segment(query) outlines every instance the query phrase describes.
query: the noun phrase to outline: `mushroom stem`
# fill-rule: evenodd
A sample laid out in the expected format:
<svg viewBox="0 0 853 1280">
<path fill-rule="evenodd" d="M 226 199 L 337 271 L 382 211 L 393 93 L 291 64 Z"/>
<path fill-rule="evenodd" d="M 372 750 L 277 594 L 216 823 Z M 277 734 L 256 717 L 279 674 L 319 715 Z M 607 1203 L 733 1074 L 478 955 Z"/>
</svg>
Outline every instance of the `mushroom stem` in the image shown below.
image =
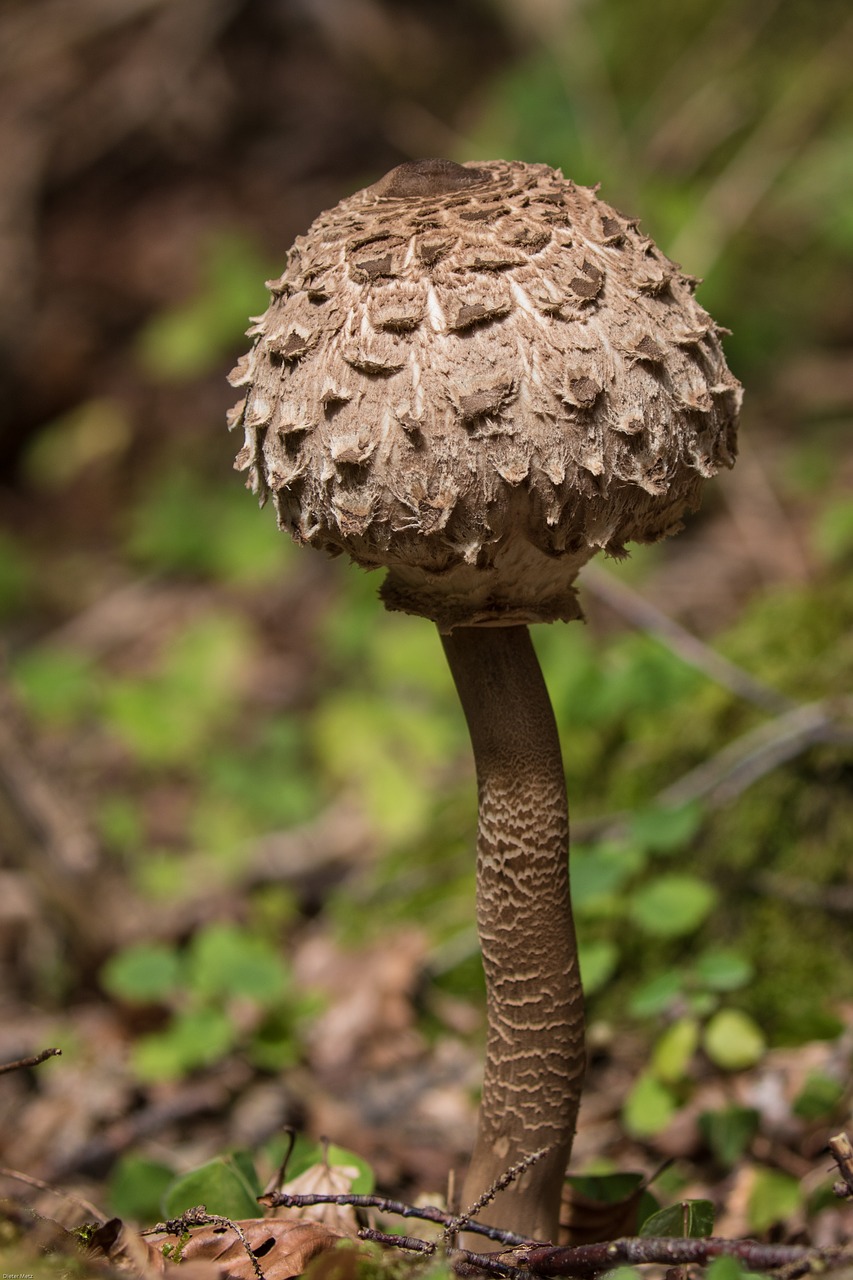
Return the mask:
<svg viewBox="0 0 853 1280">
<path fill-rule="evenodd" d="M 483 1090 L 475 1149 L 463 1190 L 463 1210 L 489 1189 L 510 1166 L 544 1147 L 549 1151 L 489 1204 L 482 1217 L 491 1224 L 533 1238 L 557 1241 L 561 1190 L 574 1135 L 585 1063 L 583 1001 L 568 878 L 568 811 L 560 745 L 549 696 L 527 628 L 522 626 L 460 627 L 441 637 L 469 728 L 476 765 L 479 801 L 477 876 L 477 918 L 486 979 L 489 1027 Z"/>
</svg>

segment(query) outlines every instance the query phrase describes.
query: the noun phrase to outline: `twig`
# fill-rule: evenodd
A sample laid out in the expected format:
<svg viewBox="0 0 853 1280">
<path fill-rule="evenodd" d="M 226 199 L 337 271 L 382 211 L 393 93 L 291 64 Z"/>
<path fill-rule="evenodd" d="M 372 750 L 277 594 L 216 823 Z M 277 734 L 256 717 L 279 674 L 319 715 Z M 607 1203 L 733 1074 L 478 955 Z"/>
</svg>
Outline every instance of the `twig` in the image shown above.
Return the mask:
<svg viewBox="0 0 853 1280">
<path fill-rule="evenodd" d="M 358 1233 L 359 1238 L 381 1244 L 427 1255 L 434 1253 L 436 1249 L 435 1243 L 427 1241 L 414 1237 L 390 1234 L 371 1228 L 361 1228 Z"/>
<path fill-rule="evenodd" d="M 720 808 L 735 799 L 761 778 L 816 745 L 853 745 L 853 724 L 849 723 L 853 710 L 853 699 L 846 697 L 824 699 L 813 703 L 801 705 L 749 731 L 725 746 L 719 752 L 660 791 L 653 797 L 653 805 L 676 808 L 702 800 L 712 809 Z M 633 816 L 632 811 L 622 811 L 598 817 L 574 820 L 573 829 L 576 842 L 584 842 L 607 837 L 617 838 L 624 834 Z"/>
<path fill-rule="evenodd" d="M 208 1225 L 232 1229 L 239 1238 L 248 1257 L 258 1280 L 267 1280 L 256 1255 L 239 1223 L 225 1216 L 208 1213 L 204 1205 L 199 1205 L 187 1210 L 177 1218 L 168 1220 L 145 1230 L 140 1234 L 145 1235 L 164 1233 L 180 1237 L 193 1227 Z"/>
<path fill-rule="evenodd" d="M 848 745 L 853 743 L 853 725 L 842 723 L 842 716 L 849 717 L 853 707 L 853 699 L 823 699 L 802 705 L 747 733 L 660 793 L 656 799 L 663 805 L 677 807 L 698 799 L 707 799 L 716 807 L 729 802 L 768 773 L 793 759 L 811 746 L 822 744 Z"/>
<path fill-rule="evenodd" d="M 496 1195 L 510 1185 L 524 1172 L 553 1150 L 554 1146 L 550 1145 L 539 1149 L 508 1168 L 498 1179 L 490 1185 L 471 1206 L 447 1224 L 444 1234 L 446 1241 L 469 1226 L 480 1211 L 493 1201 Z"/>
<path fill-rule="evenodd" d="M 593 595 L 636 627 L 658 638 L 674 653 L 684 661 L 730 691 L 775 715 L 787 713 L 798 706 L 793 700 L 766 685 L 718 653 L 611 573 L 590 564 L 584 571 L 583 582 Z"/>
<path fill-rule="evenodd" d="M 53 1196 L 60 1200 L 76 1205 L 94 1220 L 102 1224 L 106 1220 L 103 1212 L 90 1202 L 79 1196 L 58 1189 L 43 1180 L 5 1166 L 0 1166 L 0 1177 L 8 1178 Z"/>
<path fill-rule="evenodd" d="M 20 1069 L 34 1067 L 51 1058 L 57 1056 L 61 1056 L 62 1050 L 59 1048 L 48 1048 L 33 1056 L 27 1057 L 6 1063 L 0 1064 L 0 1074 L 9 1072 Z"/>
<path fill-rule="evenodd" d="M 800 907 L 816 908 L 833 915 L 844 915 L 853 914 L 853 884 L 838 884 L 820 885 L 798 878 L 763 870 L 755 876 L 752 882 L 755 889 L 762 894 L 795 904 Z"/>
<path fill-rule="evenodd" d="M 828 1140 L 828 1145 L 837 1164 L 842 1180 L 833 1185 L 833 1193 L 840 1198 L 848 1198 L 853 1197 L 853 1147 L 846 1132 L 841 1132 Z"/>
<path fill-rule="evenodd" d="M 568 1247 L 531 1243 L 519 1236 L 458 1218 L 433 1207 L 418 1207 L 372 1195 L 341 1194 L 315 1194 L 295 1196 L 277 1193 L 262 1197 L 261 1204 L 300 1207 L 324 1203 L 376 1209 L 406 1218 L 419 1218 L 445 1225 L 445 1238 L 463 1225 L 468 1232 L 475 1232 L 502 1243 L 512 1251 L 499 1254 L 481 1254 L 465 1249 L 452 1254 L 454 1271 L 461 1275 L 489 1274 L 504 1280 L 528 1280 L 532 1277 L 594 1277 L 624 1265 L 659 1264 L 667 1267 L 705 1265 L 719 1255 L 738 1258 L 747 1270 L 764 1272 L 784 1270 L 785 1280 L 853 1263 L 853 1252 L 836 1249 L 817 1249 L 806 1246 L 764 1244 L 756 1241 L 715 1238 L 626 1237 L 607 1242 Z M 429 1241 L 367 1229 L 360 1232 L 360 1237 L 422 1254 L 434 1253 L 436 1246 Z M 839 1164 L 853 1194 L 853 1147 L 842 1133 L 830 1141 L 830 1147 L 841 1152 Z M 530 1159 L 508 1171 L 502 1182 L 509 1181 L 530 1163 Z M 152 1230 L 176 1230 L 187 1218 L 180 1219 Z"/>
<path fill-rule="evenodd" d="M 732 1240 L 712 1237 L 700 1238 L 631 1237 L 603 1243 L 571 1247 L 538 1246 L 517 1251 L 515 1255 L 522 1265 L 540 1276 L 594 1276 L 619 1266 L 655 1263 L 668 1266 L 705 1265 L 717 1256 L 731 1256 L 739 1259 L 749 1271 L 767 1271 L 786 1268 L 786 1278 L 804 1274 L 814 1265 L 829 1260 L 849 1262 L 853 1255 L 813 1249 L 806 1246 L 770 1245 L 748 1240 Z"/>
<path fill-rule="evenodd" d="M 131 1114 L 120 1118 L 71 1151 L 60 1153 L 48 1167 L 48 1175 L 57 1182 L 79 1175 L 99 1176 L 129 1147 L 143 1139 L 156 1134 L 169 1125 L 209 1113 L 221 1113 L 229 1098 L 229 1086 L 221 1079 L 204 1081 L 194 1081 L 178 1089 L 174 1094 L 158 1100 Z"/>
<path fill-rule="evenodd" d="M 812 1271 L 825 1274 L 830 1266 L 848 1265 L 853 1259 L 853 1255 L 839 1250 L 817 1250 L 806 1246 L 770 1245 L 748 1240 L 731 1240 L 716 1238 L 634 1238 L 574 1247 L 539 1246 L 515 1251 L 514 1256 L 521 1265 L 516 1266 L 494 1255 L 479 1255 L 463 1250 L 453 1260 L 454 1271 L 461 1275 L 472 1275 L 482 1271 L 505 1280 L 528 1280 L 531 1275 L 539 1277 L 594 1277 L 622 1266 L 635 1266 L 649 1263 L 667 1266 L 703 1266 L 719 1256 L 735 1256 L 749 1271 L 764 1272 L 784 1270 L 785 1280 L 793 1280 Z"/>
<path fill-rule="evenodd" d="M 284 1192 L 273 1192 L 259 1197 L 259 1204 L 268 1207 L 286 1207 L 301 1208 L 321 1204 L 330 1204 L 360 1208 L 372 1208 L 381 1212 L 405 1218 L 414 1218 L 436 1223 L 446 1227 L 458 1221 L 458 1217 L 432 1206 L 415 1206 L 376 1195 L 315 1193 L 298 1195 Z M 508 1245 L 525 1244 L 525 1238 L 472 1220 L 465 1230 Z"/>
<path fill-rule="evenodd" d="M 282 1158 L 275 1172 L 270 1179 L 264 1191 L 264 1195 L 272 1194 L 280 1191 L 286 1180 L 287 1168 L 296 1143 L 297 1132 L 295 1128 L 289 1125 L 284 1128 L 287 1145 Z"/>
</svg>

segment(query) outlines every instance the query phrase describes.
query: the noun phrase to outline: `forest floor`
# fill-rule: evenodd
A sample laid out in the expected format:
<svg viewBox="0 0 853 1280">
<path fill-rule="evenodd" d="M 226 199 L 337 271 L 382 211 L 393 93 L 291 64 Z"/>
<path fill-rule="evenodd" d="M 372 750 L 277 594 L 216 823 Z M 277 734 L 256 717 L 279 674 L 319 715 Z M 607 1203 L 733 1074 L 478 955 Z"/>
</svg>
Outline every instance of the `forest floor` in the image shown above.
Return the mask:
<svg viewBox="0 0 853 1280">
<path fill-rule="evenodd" d="M 313 130 L 274 179 L 256 151 L 241 160 L 239 128 L 220 125 L 228 147 L 188 167 L 118 163 L 84 82 L 52 77 L 57 105 L 76 103 L 92 141 L 44 177 L 38 223 L 19 233 L 44 289 L 15 277 L 33 324 L 27 345 L 12 334 L 0 500 L 0 1065 L 56 1045 L 62 1056 L 0 1076 L 1 1204 L 13 1235 L 29 1231 L 28 1209 L 65 1226 L 115 1214 L 151 1226 L 173 1180 L 230 1151 L 250 1152 L 262 1186 L 274 1177 L 288 1128 L 356 1154 L 386 1195 L 443 1202 L 472 1145 L 485 1025 L 471 901 L 474 785 L 462 728 L 428 638 L 382 616 L 373 581 L 289 547 L 232 476 L 225 375 L 240 348 L 243 317 L 263 307 L 268 245 L 285 247 L 315 211 L 341 194 L 328 175 L 345 162 L 353 181 L 402 157 L 395 141 L 352 122 L 353 84 L 337 77 L 335 102 L 324 99 L 325 53 L 298 29 L 275 70 Z M 625 572 L 622 595 L 590 573 L 583 645 L 608 651 L 636 683 L 661 679 L 685 729 L 683 768 L 677 741 L 633 763 L 661 788 L 690 772 L 691 687 L 623 645 L 657 630 L 632 590 L 697 637 L 708 680 L 710 645 L 766 604 L 762 651 L 741 631 L 737 659 L 762 680 L 776 669 L 797 707 L 824 699 L 824 727 L 762 776 L 765 809 L 781 797 L 773 848 L 757 816 L 738 828 L 758 867 L 732 872 L 710 837 L 687 833 L 687 856 L 709 849 L 718 915 L 696 917 L 702 945 L 731 950 L 732 923 L 781 903 L 791 932 L 823 956 L 773 972 L 766 938 L 692 994 L 692 938 L 645 940 L 683 980 L 654 1011 L 660 1023 L 620 1016 L 619 1001 L 662 977 L 637 949 L 620 952 L 616 998 L 591 1000 L 588 1077 L 573 1160 L 578 1174 L 642 1174 L 661 1205 L 707 1199 L 715 1208 L 714 1234 L 834 1247 L 853 1235 L 853 1206 L 831 1190 L 838 1176 L 826 1142 L 851 1122 L 853 1039 L 849 873 L 836 854 L 851 842 L 849 674 L 852 668 L 849 573 L 853 531 L 842 497 L 853 489 L 853 360 L 845 350 L 806 352 L 752 391 L 741 458 L 684 536 Z M 710 1019 L 749 968 L 764 985 L 737 1033 L 768 1023 L 767 1035 L 727 1061 L 706 1035 Z M 623 768 L 622 791 L 596 790 L 569 748 L 568 773 L 583 846 L 635 797 Z M 783 665 L 787 636 L 773 633 L 776 605 L 782 628 L 808 612 L 815 635 L 799 672 Z M 721 760 L 728 738 L 754 726 L 720 703 L 709 753 Z M 576 1188 L 571 1239 L 588 1238 L 595 1216 Z M 601 754 L 626 752 L 628 712 L 621 709 Z M 809 880 L 812 832 L 835 859 Z M 606 1210 L 596 1228 L 605 1239 L 631 1223 Z M 598 957 L 615 955 L 611 938 L 591 913 Z M 421 724 L 423 742 L 397 750 L 399 727 Z M 732 805 L 710 796 L 707 822 L 728 822 Z M 685 646 L 670 633 L 654 640 L 677 665 Z M 607 909 L 629 913 L 627 881 L 619 881 Z M 784 1005 L 797 1008 L 797 1034 L 778 1019 Z M 776 879 L 774 857 L 787 839 L 790 859 Z M 105 74 L 94 34 L 92 83 Z M 214 169 L 227 160 L 234 181 L 224 187 Z M 22 156 L 42 154 L 22 131 Z M 553 633 L 543 643 L 559 676 Z M 374 753 L 380 780 L 363 784 Z M 215 66 L 204 84 L 217 104 Z M 809 449 L 792 423 L 810 424 Z"/>
</svg>

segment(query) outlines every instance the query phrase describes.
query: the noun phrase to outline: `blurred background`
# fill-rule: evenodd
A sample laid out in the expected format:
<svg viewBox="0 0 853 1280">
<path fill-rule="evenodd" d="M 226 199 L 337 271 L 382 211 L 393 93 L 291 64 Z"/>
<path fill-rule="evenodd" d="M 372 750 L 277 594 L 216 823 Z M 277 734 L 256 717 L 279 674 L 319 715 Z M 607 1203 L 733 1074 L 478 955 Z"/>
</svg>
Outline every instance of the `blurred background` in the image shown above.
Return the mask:
<svg viewBox="0 0 853 1280">
<path fill-rule="evenodd" d="M 474 780 L 464 725 L 430 625 L 380 609 L 377 579 L 290 546 L 233 475 L 226 376 L 292 240 L 322 210 L 407 158 L 520 159 L 553 164 L 631 216 L 701 284 L 698 299 L 729 330 L 728 360 L 746 388 L 741 457 L 677 540 L 584 573 L 585 625 L 536 629 L 564 746 L 575 841 L 573 880 L 589 1003 L 591 1073 L 575 1158 L 577 1169 L 650 1169 L 672 1156 L 662 1198 L 702 1188 L 722 1205 L 719 1230 L 762 1232 L 782 1220 L 832 1240 L 844 1221 L 828 1193 L 824 1138 L 849 1119 L 853 1033 L 851 711 L 853 660 L 853 17 L 836 0 L 227 0 L 7 0 L 0 20 L 0 1062 L 59 1043 L 64 1057 L 0 1082 L 1 1162 L 87 1193 L 107 1209 L 144 1222 L 162 1216 L 163 1190 L 195 1164 L 238 1147 L 272 1168 L 283 1123 L 355 1149 L 388 1189 L 441 1192 L 472 1139 L 483 1036 L 482 982 L 473 923 Z"/>
</svg>

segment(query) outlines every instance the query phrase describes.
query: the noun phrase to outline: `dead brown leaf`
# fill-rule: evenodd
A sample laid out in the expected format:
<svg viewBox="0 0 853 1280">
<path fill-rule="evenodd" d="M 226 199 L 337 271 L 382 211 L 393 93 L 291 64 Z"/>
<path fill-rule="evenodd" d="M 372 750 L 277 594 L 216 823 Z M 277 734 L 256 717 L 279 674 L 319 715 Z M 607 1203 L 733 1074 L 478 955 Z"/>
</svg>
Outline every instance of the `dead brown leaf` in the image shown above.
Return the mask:
<svg viewBox="0 0 853 1280">
<path fill-rule="evenodd" d="M 637 1234 L 639 1203 L 646 1189 L 645 1183 L 640 1183 L 636 1189 L 617 1202 L 608 1203 L 591 1199 L 566 1183 L 564 1187 L 560 1219 L 560 1237 L 562 1242 L 575 1246 L 600 1242 Z"/>
<path fill-rule="evenodd" d="M 350 1191 L 361 1170 L 354 1166 L 334 1165 L 324 1162 L 313 1165 L 281 1187 L 284 1192 L 294 1195 L 347 1195 Z M 350 1206 L 342 1206 L 326 1203 L 290 1210 L 289 1214 L 304 1220 L 321 1223 L 330 1229 L 351 1237 L 357 1237 L 358 1225 L 354 1209 Z"/>
<path fill-rule="evenodd" d="M 208 1263 L 214 1265 L 217 1277 L 229 1280 L 257 1280 L 257 1274 L 246 1248 L 246 1242 L 255 1256 L 266 1280 L 289 1280 L 302 1274 L 312 1258 L 334 1248 L 344 1236 L 323 1223 L 289 1218 L 262 1218 L 236 1222 L 245 1237 L 245 1243 L 233 1228 L 218 1224 L 207 1224 L 190 1230 L 188 1241 L 180 1249 L 181 1275 L 186 1263 Z M 175 1238 L 162 1235 L 150 1238 L 150 1245 L 162 1256 L 162 1245 L 168 1243 L 176 1244 Z"/>
</svg>

